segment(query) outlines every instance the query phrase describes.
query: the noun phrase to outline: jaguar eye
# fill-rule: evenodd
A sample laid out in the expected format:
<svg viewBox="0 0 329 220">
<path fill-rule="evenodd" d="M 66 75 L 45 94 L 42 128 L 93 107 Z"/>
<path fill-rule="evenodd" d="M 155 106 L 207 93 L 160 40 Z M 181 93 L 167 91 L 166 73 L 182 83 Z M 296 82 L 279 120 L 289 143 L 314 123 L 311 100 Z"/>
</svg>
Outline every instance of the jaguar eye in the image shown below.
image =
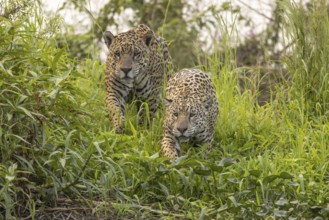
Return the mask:
<svg viewBox="0 0 329 220">
<path fill-rule="evenodd" d="M 134 55 L 135 57 L 139 56 L 141 53 L 142 52 L 136 51 L 135 50 Z"/>
<path fill-rule="evenodd" d="M 191 112 L 189 116 L 190 116 L 190 118 L 194 117 L 196 114 L 192 112 Z"/>
<path fill-rule="evenodd" d="M 176 117 L 178 117 L 178 112 L 173 112 L 173 115 Z"/>
<path fill-rule="evenodd" d="M 114 54 L 117 58 L 118 57 L 120 56 L 120 52 L 119 51 L 115 51 Z"/>
</svg>

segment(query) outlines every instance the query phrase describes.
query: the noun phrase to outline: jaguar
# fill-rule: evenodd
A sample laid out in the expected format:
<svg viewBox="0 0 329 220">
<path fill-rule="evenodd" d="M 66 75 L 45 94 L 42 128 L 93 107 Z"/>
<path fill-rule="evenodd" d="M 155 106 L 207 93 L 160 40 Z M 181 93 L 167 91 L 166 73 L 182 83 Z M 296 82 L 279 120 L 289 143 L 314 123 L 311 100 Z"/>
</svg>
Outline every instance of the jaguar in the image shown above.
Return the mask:
<svg viewBox="0 0 329 220">
<path fill-rule="evenodd" d="M 116 36 L 109 31 L 104 31 L 104 40 L 108 49 L 108 53 L 106 61 L 106 74 L 105 78 L 106 92 L 106 102 L 109 113 L 110 120 L 113 124 L 116 133 L 122 133 L 125 119 L 126 103 L 131 103 L 135 98 L 139 110 L 140 122 L 142 122 L 145 115 L 145 109 L 141 103 L 147 103 L 149 108 L 150 118 L 153 118 L 155 113 L 158 108 L 161 101 L 160 95 L 162 90 L 163 85 L 168 77 L 171 63 L 171 58 L 168 49 L 168 44 L 162 37 L 156 34 L 146 24 L 141 24 L 136 27 L 126 32 L 120 33 Z"/>
<path fill-rule="evenodd" d="M 165 114 L 163 126 L 163 138 L 161 144 L 162 153 L 173 160 L 176 160 L 179 155 L 180 157 L 181 143 L 183 142 L 187 142 L 193 145 L 203 145 L 208 144 L 208 150 L 210 150 L 213 144 L 215 123 L 219 112 L 219 105 L 216 94 L 216 91 L 211 79 L 210 75 L 198 69 L 183 69 L 174 74 L 174 75 L 168 82 L 166 87 L 165 104 Z"/>
</svg>

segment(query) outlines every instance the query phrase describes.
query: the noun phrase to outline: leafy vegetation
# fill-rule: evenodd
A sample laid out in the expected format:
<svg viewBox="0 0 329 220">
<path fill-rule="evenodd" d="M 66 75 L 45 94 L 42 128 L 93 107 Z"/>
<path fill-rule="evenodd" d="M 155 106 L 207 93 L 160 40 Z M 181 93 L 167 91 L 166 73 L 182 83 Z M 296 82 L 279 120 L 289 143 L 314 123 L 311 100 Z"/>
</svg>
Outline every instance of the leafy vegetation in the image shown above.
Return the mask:
<svg viewBox="0 0 329 220">
<path fill-rule="evenodd" d="M 311 1 L 308 8 L 285 1 L 280 4 L 282 21 L 287 46 L 294 42 L 281 61 L 282 71 L 288 72 L 290 79 L 283 85 L 278 83 L 273 91 L 277 97 L 262 107 L 255 103 L 258 94 L 249 89 L 239 92 L 239 76 L 247 67 L 235 67 L 235 50 L 230 46 L 231 30 L 217 22 L 223 33 L 224 50 L 215 49 L 213 54 L 198 55 L 203 57 L 197 65 L 212 74 L 220 104 L 220 110 L 215 137 L 215 148 L 207 156 L 203 148 L 197 149 L 183 146 L 183 155 L 177 162 L 171 163 L 168 159 L 161 157 L 159 144 L 161 139 L 163 110 L 161 108 L 149 128 L 137 124 L 136 109 L 129 105 L 125 127 L 129 132 L 124 135 L 115 135 L 109 122 L 104 102 L 104 66 L 97 60 L 70 58 L 67 48 L 58 38 L 62 30 L 63 20 L 58 17 L 49 19 L 43 15 L 37 3 L 20 5 L 19 10 L 11 10 L 18 6 L 9 0 L 1 4 L 0 30 L 0 219 L 64 219 L 87 217 L 117 219 L 133 218 L 144 219 L 256 219 L 260 218 L 295 219 L 310 218 L 329 219 L 329 125 L 327 117 L 328 95 L 328 53 L 329 37 L 328 14 L 325 1 Z M 251 86 L 256 88 L 260 85 L 250 82 Z"/>
</svg>

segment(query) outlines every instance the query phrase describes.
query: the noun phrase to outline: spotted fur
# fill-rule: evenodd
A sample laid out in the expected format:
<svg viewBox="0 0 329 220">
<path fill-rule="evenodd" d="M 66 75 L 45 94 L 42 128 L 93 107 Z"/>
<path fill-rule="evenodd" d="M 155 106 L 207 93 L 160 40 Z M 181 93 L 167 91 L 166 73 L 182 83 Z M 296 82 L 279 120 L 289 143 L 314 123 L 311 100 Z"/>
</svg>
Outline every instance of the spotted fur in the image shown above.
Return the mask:
<svg viewBox="0 0 329 220">
<path fill-rule="evenodd" d="M 142 24 L 133 29 L 115 36 L 107 30 L 104 34 L 104 39 L 109 51 L 106 63 L 106 101 L 109 112 L 109 116 L 114 126 L 117 133 L 121 133 L 123 128 L 125 109 L 125 104 L 131 100 L 130 98 L 134 97 L 142 102 L 148 102 L 151 116 L 152 119 L 159 105 L 161 87 L 168 75 L 168 70 L 171 59 L 168 51 L 168 47 L 166 41 L 162 37 L 158 36 L 147 26 Z M 141 108 L 141 121 L 143 121 L 142 117 L 145 115 L 145 110 Z"/>
<path fill-rule="evenodd" d="M 176 160 L 180 153 L 180 142 L 188 142 L 192 144 L 200 144 L 202 145 L 208 143 L 208 150 L 212 146 L 215 124 L 219 109 L 218 102 L 216 96 L 216 92 L 211 80 L 210 76 L 198 69 L 183 69 L 175 74 L 168 82 L 166 90 L 165 106 L 165 115 L 163 128 L 164 132 L 161 147 L 163 154 L 171 159 Z"/>
</svg>

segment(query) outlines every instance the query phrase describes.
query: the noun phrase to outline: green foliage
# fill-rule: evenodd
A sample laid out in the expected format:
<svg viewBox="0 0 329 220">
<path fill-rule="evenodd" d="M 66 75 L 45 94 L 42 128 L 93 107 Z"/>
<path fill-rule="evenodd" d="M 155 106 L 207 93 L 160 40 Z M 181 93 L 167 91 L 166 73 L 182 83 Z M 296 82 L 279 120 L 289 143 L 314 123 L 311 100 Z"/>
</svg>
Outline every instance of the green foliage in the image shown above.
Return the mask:
<svg viewBox="0 0 329 220">
<path fill-rule="evenodd" d="M 294 89 L 292 90 L 294 97 L 300 100 L 300 103 L 305 105 L 302 110 L 312 113 L 322 114 L 326 112 L 328 108 L 329 99 L 328 92 L 329 86 L 328 82 L 329 66 L 329 56 L 327 52 L 329 48 L 329 34 L 328 23 L 329 23 L 327 2 L 320 0 L 313 0 L 308 3 L 308 9 L 303 6 L 287 2 L 282 3 L 281 7 L 287 10 L 287 15 L 284 20 L 285 22 L 285 33 L 288 43 L 293 42 L 293 55 L 287 58 L 286 63 L 287 67 L 291 73 L 295 84 L 293 85 Z"/>
<path fill-rule="evenodd" d="M 0 150 L 1 172 L 0 183 L 1 187 L 0 207 L 4 207 L 6 219 L 11 219 L 13 215 L 18 216 L 28 208 L 36 204 L 32 197 L 32 191 L 40 192 L 40 195 L 47 196 L 49 188 L 56 190 L 63 190 L 81 174 L 72 169 L 64 170 L 68 167 L 67 160 L 72 160 L 72 167 L 79 168 L 86 162 L 86 158 L 80 157 L 90 153 L 85 149 L 93 142 L 88 132 L 99 129 L 99 125 L 93 120 L 95 113 L 104 116 L 104 109 L 100 107 L 103 100 L 93 99 L 104 93 L 103 90 L 97 89 L 99 77 L 103 71 L 103 67 L 96 63 L 91 66 L 95 72 L 93 81 L 87 78 L 91 76 L 78 71 L 75 62 L 68 58 L 65 49 L 56 48 L 55 34 L 60 28 L 60 20 L 47 21 L 45 17 L 39 14 L 38 7 L 25 8 L 28 13 L 19 15 L 16 19 L 7 19 L 2 16 L 0 29 L 1 33 L 0 64 L 0 72 L 1 76 L 0 87 L 1 94 L 0 99 L 1 110 L 0 129 Z M 96 89 L 88 94 L 85 86 Z M 61 178 L 62 174 L 68 178 L 62 182 Z M 76 158 L 71 158 L 72 154 Z M 56 195 L 52 194 L 50 198 Z"/>
<path fill-rule="evenodd" d="M 80 218 L 91 216 L 95 218 L 124 219 L 251 219 L 274 218 L 292 219 L 329 218 L 329 147 L 329 126 L 326 114 L 321 114 L 322 110 L 312 114 L 316 106 L 325 107 L 325 80 L 318 89 L 315 98 L 309 98 L 299 73 L 309 67 L 307 76 L 322 77 L 318 72 L 325 74 L 324 49 L 328 45 L 324 35 L 329 29 L 326 25 L 304 33 L 305 45 L 302 55 L 299 35 L 292 34 L 301 29 L 286 27 L 285 32 L 296 41 L 287 65 L 293 81 L 287 90 L 277 90 L 277 99 L 263 106 L 255 105 L 256 94 L 247 89 L 241 93 L 238 84 L 241 68 L 237 68 L 235 62 L 235 51 L 229 43 L 234 31 L 222 24 L 217 24 L 223 33 L 224 47 L 210 55 L 197 54 L 200 58 L 197 64 L 203 69 L 211 73 L 216 87 L 221 109 L 215 133 L 215 146 L 210 153 L 206 153 L 205 147 L 195 148 L 183 145 L 182 156 L 174 164 L 160 155 L 160 143 L 162 132 L 163 109 L 158 110 L 155 120 L 148 126 L 138 124 L 137 111 L 132 105 L 127 107 L 126 135 L 116 135 L 109 126 L 104 101 L 104 66 L 97 61 L 90 60 L 78 61 L 69 57 L 66 43 L 59 46 L 58 37 L 62 24 L 60 18 L 46 19 L 40 12 L 38 6 L 24 8 L 24 13 L 19 13 L 12 17 L 0 17 L 0 145 L 0 219 L 14 219 L 25 218 L 48 219 L 61 206 L 61 216 Z M 327 17 L 322 11 L 309 11 L 286 3 L 290 7 L 287 14 L 282 12 L 287 21 L 293 21 L 296 14 L 301 21 L 303 13 L 311 21 L 315 15 Z M 313 20 L 310 27 L 320 27 Z M 65 209 L 69 202 L 73 207 Z M 311 43 L 318 36 L 318 41 Z"/>
</svg>

